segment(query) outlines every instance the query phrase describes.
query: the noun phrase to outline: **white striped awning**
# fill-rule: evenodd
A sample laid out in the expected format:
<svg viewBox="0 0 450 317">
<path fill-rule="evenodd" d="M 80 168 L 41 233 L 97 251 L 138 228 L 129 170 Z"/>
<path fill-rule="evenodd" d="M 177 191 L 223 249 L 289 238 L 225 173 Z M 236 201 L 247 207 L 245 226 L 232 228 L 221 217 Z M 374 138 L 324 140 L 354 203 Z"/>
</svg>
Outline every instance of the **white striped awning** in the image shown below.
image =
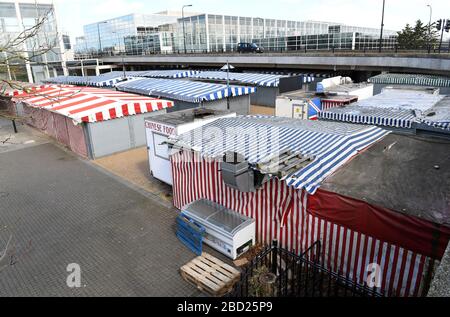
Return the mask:
<svg viewBox="0 0 450 317">
<path fill-rule="evenodd" d="M 289 185 L 297 189 L 304 189 L 313 195 L 324 180 L 360 152 L 386 136 L 389 132 L 381 128 L 330 122 L 310 121 L 262 116 L 241 116 L 234 118 L 224 118 L 177 137 L 174 140 L 178 146 L 191 148 L 206 158 L 219 158 L 229 151 L 241 153 L 254 167 L 268 157 L 278 154 L 283 151 L 289 150 L 296 153 L 313 157 L 312 163 L 282 179 Z"/>
<path fill-rule="evenodd" d="M 190 77 L 198 73 L 199 73 L 199 71 L 189 70 L 153 70 L 149 71 L 137 71 L 127 72 L 127 75 L 134 77 L 158 78 L 170 78 L 174 79 L 185 78 Z"/>
<path fill-rule="evenodd" d="M 373 108 L 368 107 L 364 108 L 357 106 L 348 106 L 344 108 L 331 108 L 318 114 L 320 119 L 345 122 L 383 126 L 410 129 L 417 118 L 411 110 L 398 110 L 394 109 L 390 110 Z"/>
<path fill-rule="evenodd" d="M 141 78 L 117 84 L 116 87 L 118 90 L 141 94 L 151 96 L 155 96 L 195 103 L 199 103 L 205 101 L 211 101 L 223 99 L 229 97 L 233 97 L 251 94 L 255 92 L 256 88 L 252 87 L 234 86 L 227 87 L 226 85 L 205 83 L 185 80 L 155 79 L 148 78 L 144 79 Z"/>
<path fill-rule="evenodd" d="M 112 71 L 114 72 L 105 73 L 98 76 L 61 76 L 47 79 L 45 82 L 55 84 L 63 84 L 76 85 L 98 87 L 112 87 L 116 84 L 127 79 L 133 78 L 134 77 L 126 73 L 117 71 Z"/>
<path fill-rule="evenodd" d="M 239 73 L 229 72 L 227 76 L 227 71 L 205 71 L 191 76 L 192 78 L 213 80 L 217 80 L 226 81 L 228 77 L 230 81 L 237 82 L 243 84 L 249 84 L 264 87 L 279 87 L 280 78 L 284 78 L 289 76 L 270 74 L 248 73 Z"/>
<path fill-rule="evenodd" d="M 419 122 L 426 112 L 429 111 L 444 98 L 444 96 L 427 94 L 420 92 L 404 90 L 389 90 L 375 96 L 344 107 L 338 107 L 327 109 L 319 114 L 320 119 L 353 123 L 383 126 L 396 128 L 411 129 L 415 123 Z"/>
<path fill-rule="evenodd" d="M 23 102 L 32 107 L 44 109 L 57 113 L 72 119 L 75 124 L 84 122 L 88 123 L 99 122 L 134 115 L 157 111 L 172 107 L 174 102 L 121 92 L 97 88 L 68 86 L 61 87 L 57 86 L 52 86 L 29 93 L 20 94 L 14 97 L 15 102 Z"/>
<path fill-rule="evenodd" d="M 370 78 L 369 81 L 375 84 L 379 84 L 412 85 L 416 86 L 439 87 L 450 87 L 450 77 L 438 76 L 431 75 L 411 74 L 401 74 L 389 73 L 387 74 L 383 74 Z"/>
</svg>

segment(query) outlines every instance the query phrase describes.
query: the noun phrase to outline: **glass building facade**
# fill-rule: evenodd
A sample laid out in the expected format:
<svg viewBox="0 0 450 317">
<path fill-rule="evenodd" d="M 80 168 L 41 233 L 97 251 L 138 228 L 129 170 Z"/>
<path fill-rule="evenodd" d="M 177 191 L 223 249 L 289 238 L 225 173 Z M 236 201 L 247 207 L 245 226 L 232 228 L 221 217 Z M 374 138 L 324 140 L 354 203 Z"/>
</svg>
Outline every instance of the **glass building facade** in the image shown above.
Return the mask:
<svg viewBox="0 0 450 317">
<path fill-rule="evenodd" d="M 169 24 L 176 23 L 178 17 L 160 14 L 147 15 L 139 14 L 132 14 L 84 26 L 84 39 L 76 47 L 76 53 L 109 53 L 113 54 L 126 52 L 131 55 L 140 55 L 144 52 L 150 51 L 153 49 L 145 46 L 153 47 L 156 39 L 152 34 L 158 33 L 161 26 Z"/>
<path fill-rule="evenodd" d="M 312 21 L 294 21 L 222 15 L 204 14 L 187 15 L 184 19 L 180 17 L 181 13 L 174 14 L 162 13 L 149 15 L 133 14 L 91 24 L 84 27 L 84 37 L 76 46 L 77 53 L 104 54 L 112 54 L 143 55 L 175 52 L 180 54 L 185 48 L 187 52 L 224 52 L 235 51 L 239 42 L 255 42 L 259 43 L 269 50 L 285 50 L 302 49 L 305 45 L 310 49 L 326 49 L 332 46 L 349 49 L 358 49 L 363 46 L 369 49 L 375 45 L 374 39 L 379 35 L 380 30 L 375 28 L 358 27 L 326 22 Z M 386 44 L 394 45 L 396 32 L 385 30 Z"/>
<path fill-rule="evenodd" d="M 307 41 L 316 42 L 316 47 L 328 46 L 328 42 L 341 42 L 340 46 L 351 45 L 355 33 L 357 37 L 357 42 L 369 42 L 373 38 L 379 35 L 380 30 L 375 28 L 358 27 L 326 22 L 308 21 L 294 21 L 220 15 L 203 14 L 178 20 L 175 30 L 175 51 L 184 51 L 183 23 L 185 30 L 186 49 L 190 52 L 221 52 L 234 51 L 240 42 L 254 42 L 267 43 L 269 47 L 280 47 L 279 42 L 285 44 L 280 46 L 286 46 L 287 38 L 295 37 Z M 395 31 L 386 30 L 384 35 L 388 38 L 396 35 Z M 273 39 L 271 44 L 267 39 Z"/>
<path fill-rule="evenodd" d="M 53 76 L 55 72 L 62 71 L 64 58 L 65 51 L 63 38 L 58 33 L 55 9 L 52 1 L 48 0 L 0 0 L 0 43 L 4 45 L 12 40 L 16 39 L 24 30 L 28 30 L 34 34 L 25 40 L 19 47 L 7 48 L 6 51 L 18 51 L 22 53 L 22 58 L 13 59 L 10 53 L 8 61 L 12 69 L 16 69 L 20 76 L 14 79 L 23 80 L 27 77 L 29 81 L 40 81 L 41 79 Z M 27 54 L 31 62 L 26 62 L 23 54 Z M 41 27 L 36 27 L 38 22 L 43 22 Z M 5 56 L 6 52 L 0 58 Z"/>
<path fill-rule="evenodd" d="M 379 49 L 379 35 L 367 34 L 356 32 L 349 32 L 345 33 L 332 33 L 312 35 L 295 36 L 254 39 L 251 41 L 263 47 L 265 51 L 292 51 L 323 50 L 374 50 Z M 382 43 L 383 49 L 395 49 L 398 43 L 396 35 L 384 35 Z"/>
</svg>

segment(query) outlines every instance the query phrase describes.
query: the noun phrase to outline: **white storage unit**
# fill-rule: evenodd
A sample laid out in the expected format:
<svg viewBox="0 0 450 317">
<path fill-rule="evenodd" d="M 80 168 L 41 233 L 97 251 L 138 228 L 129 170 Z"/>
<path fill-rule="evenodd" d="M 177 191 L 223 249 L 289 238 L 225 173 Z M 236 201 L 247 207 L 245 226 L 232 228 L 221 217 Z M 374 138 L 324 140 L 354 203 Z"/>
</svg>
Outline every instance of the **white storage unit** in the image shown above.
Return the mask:
<svg viewBox="0 0 450 317">
<path fill-rule="evenodd" d="M 205 227 L 206 233 L 204 240 L 206 244 L 230 258 L 234 260 L 249 250 L 256 242 L 256 221 L 222 206 L 207 200 L 199 200 L 189 205 L 183 209 L 182 213 L 199 224 Z"/>
<path fill-rule="evenodd" d="M 177 136 L 190 131 L 221 118 L 230 117 L 236 117 L 236 113 L 205 109 L 189 109 L 191 110 L 180 111 L 163 115 L 146 118 L 145 122 L 150 171 L 155 178 L 173 186 L 172 171 L 169 156 L 169 149 L 166 142 L 170 136 Z"/>
<path fill-rule="evenodd" d="M 374 93 L 374 85 L 370 83 L 353 83 L 351 78 L 338 76 L 333 78 L 326 79 L 319 83 L 317 87 L 317 93 L 325 93 L 341 95 L 348 96 L 357 96 L 359 101 L 367 99 L 373 97 Z"/>
<path fill-rule="evenodd" d="M 294 91 L 282 95 L 277 98 L 276 105 L 276 116 L 303 120 L 317 120 L 318 114 L 322 109 L 321 102 L 321 98 L 314 93 L 310 93 L 302 91 Z"/>
</svg>

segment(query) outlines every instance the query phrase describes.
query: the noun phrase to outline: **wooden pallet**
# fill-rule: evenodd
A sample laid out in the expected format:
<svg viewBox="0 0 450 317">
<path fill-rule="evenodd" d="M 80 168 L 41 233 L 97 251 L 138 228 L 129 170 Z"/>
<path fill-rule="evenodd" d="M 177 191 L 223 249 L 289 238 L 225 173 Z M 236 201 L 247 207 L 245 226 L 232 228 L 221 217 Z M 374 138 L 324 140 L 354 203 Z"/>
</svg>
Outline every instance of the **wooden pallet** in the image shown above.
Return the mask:
<svg viewBox="0 0 450 317">
<path fill-rule="evenodd" d="M 287 150 L 288 151 L 283 151 L 275 155 L 268 157 L 261 162 L 257 164 L 257 168 L 264 174 L 271 174 L 279 178 L 283 178 L 296 172 L 301 169 L 305 167 L 313 161 L 313 157 L 309 156 L 304 156 L 299 153 L 294 152 Z"/>
<path fill-rule="evenodd" d="M 203 254 L 181 268 L 180 272 L 183 278 L 188 282 L 193 284 L 201 291 L 213 296 L 219 297 L 223 296 L 229 292 L 240 277 L 240 273 L 238 270 L 214 257 L 204 252 Z"/>
</svg>

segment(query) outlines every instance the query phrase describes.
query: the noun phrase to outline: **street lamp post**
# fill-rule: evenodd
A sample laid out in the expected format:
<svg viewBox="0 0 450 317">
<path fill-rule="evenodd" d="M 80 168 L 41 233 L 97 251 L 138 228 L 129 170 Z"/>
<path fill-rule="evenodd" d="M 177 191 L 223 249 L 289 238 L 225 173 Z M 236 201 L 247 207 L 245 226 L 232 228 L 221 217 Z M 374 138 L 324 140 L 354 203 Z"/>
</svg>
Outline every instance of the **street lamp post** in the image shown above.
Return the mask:
<svg viewBox="0 0 450 317">
<path fill-rule="evenodd" d="M 382 50 L 383 36 L 384 24 L 385 8 L 385 0 L 383 0 L 382 16 L 381 29 L 380 38 L 379 49 L 380 54 Z"/>
<path fill-rule="evenodd" d="M 98 38 L 99 42 L 99 51 L 101 54 L 102 50 L 102 46 L 100 32 L 100 24 L 105 24 L 109 23 L 106 21 L 101 22 L 97 23 Z"/>
<path fill-rule="evenodd" d="M 430 11 L 429 23 L 428 28 L 428 53 L 432 52 L 431 51 L 431 30 L 432 14 L 432 6 L 429 4 L 426 6 L 429 7 Z"/>
<path fill-rule="evenodd" d="M 184 50 L 185 54 L 187 54 L 186 43 L 185 25 L 184 8 L 188 7 L 192 7 L 192 5 L 184 5 L 182 8 L 182 13 L 183 29 L 183 34 L 184 46 Z"/>
<path fill-rule="evenodd" d="M 119 32 L 114 31 L 114 32 L 111 33 L 115 35 L 116 35 L 117 45 L 118 49 L 118 53 L 122 52 L 120 51 L 121 49 L 121 44 L 120 37 L 118 33 Z"/>
</svg>

